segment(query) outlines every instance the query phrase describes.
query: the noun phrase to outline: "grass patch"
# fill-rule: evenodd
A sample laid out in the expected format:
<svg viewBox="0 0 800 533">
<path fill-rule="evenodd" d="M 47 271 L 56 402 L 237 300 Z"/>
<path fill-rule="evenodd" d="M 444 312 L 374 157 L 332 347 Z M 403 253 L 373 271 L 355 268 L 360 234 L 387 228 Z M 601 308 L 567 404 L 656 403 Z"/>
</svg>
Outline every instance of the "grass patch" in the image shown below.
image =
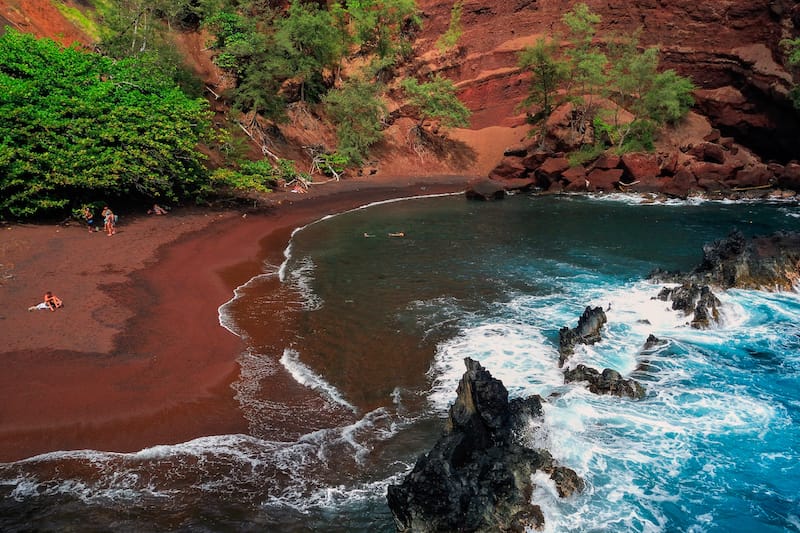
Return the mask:
<svg viewBox="0 0 800 533">
<path fill-rule="evenodd" d="M 571 167 L 573 167 L 587 163 L 596 159 L 607 149 L 602 143 L 597 143 L 595 144 L 587 144 L 583 145 L 577 150 L 567 155 L 567 158 Z"/>
<path fill-rule="evenodd" d="M 87 12 L 76 7 L 66 5 L 60 1 L 53 3 L 59 12 L 72 24 L 88 35 L 93 41 L 100 41 L 100 28 L 95 18 L 101 7 L 107 9 L 110 7 L 110 0 L 96 0 L 92 2 L 94 9 Z"/>
</svg>

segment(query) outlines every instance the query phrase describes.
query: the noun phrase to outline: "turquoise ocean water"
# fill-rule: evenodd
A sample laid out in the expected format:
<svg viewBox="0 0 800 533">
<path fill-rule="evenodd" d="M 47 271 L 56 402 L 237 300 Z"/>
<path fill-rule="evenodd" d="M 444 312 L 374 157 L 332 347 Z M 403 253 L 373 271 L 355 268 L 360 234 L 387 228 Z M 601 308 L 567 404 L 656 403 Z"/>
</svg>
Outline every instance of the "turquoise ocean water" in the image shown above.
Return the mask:
<svg viewBox="0 0 800 533">
<path fill-rule="evenodd" d="M 92 450 L 53 453 L 0 466 L 0 530 L 9 531 L 46 530 L 121 531 L 394 531 L 385 502 L 386 485 L 398 482 L 437 438 L 468 356 L 478 360 L 516 396 L 538 394 L 546 398 L 545 419 L 525 436 L 532 446 L 543 447 L 585 479 L 588 488 L 581 494 L 562 501 L 545 476 L 538 477 L 534 499 L 543 507 L 547 531 L 718 531 L 767 532 L 800 531 L 800 294 L 733 290 L 721 293 L 723 322 L 706 332 L 689 329 L 686 318 L 654 298 L 661 287 L 645 280 L 652 269 L 689 270 L 702 259 L 702 244 L 726 236 L 734 227 L 751 236 L 781 229 L 800 230 L 800 209 L 797 204 L 694 202 L 648 204 L 631 197 L 517 196 L 496 203 L 472 203 L 457 195 L 382 203 L 321 220 L 294 232 L 283 265 L 264 264 L 264 273 L 244 284 L 220 310 L 221 324 L 246 340 L 248 348 L 240 357 L 241 376 L 233 388 L 250 427 L 247 435 L 217 435 L 125 455 Z M 648 391 L 643 401 L 593 395 L 577 383 L 565 384 L 558 363 L 558 329 L 574 325 L 587 304 L 610 308 L 600 344 L 579 347 L 568 363 L 613 368 L 640 381 Z M 668 342 L 646 353 L 642 346 L 650 333 Z"/>
</svg>

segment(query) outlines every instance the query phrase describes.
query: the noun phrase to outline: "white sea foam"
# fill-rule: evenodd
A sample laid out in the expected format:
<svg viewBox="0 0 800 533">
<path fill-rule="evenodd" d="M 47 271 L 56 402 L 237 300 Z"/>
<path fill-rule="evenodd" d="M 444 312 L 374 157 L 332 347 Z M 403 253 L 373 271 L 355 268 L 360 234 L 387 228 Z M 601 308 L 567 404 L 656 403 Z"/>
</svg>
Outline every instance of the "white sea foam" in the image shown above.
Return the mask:
<svg viewBox="0 0 800 533">
<path fill-rule="evenodd" d="M 509 391 L 520 394 L 536 389 L 541 393 L 547 394 L 564 381 L 555 363 L 558 357 L 557 353 L 536 328 L 523 324 L 497 322 L 466 329 L 458 336 L 443 343 L 438 347 L 435 360 L 429 372 L 433 382 L 429 400 L 438 411 L 445 411 L 454 398 L 454 391 L 465 369 L 463 362 L 465 357 L 470 357 L 490 369 L 493 376 L 501 380 Z"/>
<path fill-rule="evenodd" d="M 286 348 L 281 358 L 280 362 L 298 383 L 309 388 L 320 392 L 335 403 L 347 408 L 354 413 L 358 413 L 358 409 L 344 398 L 336 387 L 327 382 L 323 377 L 317 374 L 310 368 L 301 362 L 299 358 L 300 354 L 295 350 Z"/>
</svg>

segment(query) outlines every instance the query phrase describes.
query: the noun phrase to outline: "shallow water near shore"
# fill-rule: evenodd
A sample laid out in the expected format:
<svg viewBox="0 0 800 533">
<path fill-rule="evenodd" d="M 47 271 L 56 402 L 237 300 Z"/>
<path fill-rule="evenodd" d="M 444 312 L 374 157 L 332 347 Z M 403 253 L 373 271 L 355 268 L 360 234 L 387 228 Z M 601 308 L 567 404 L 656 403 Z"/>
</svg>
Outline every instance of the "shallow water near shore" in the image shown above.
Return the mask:
<svg viewBox="0 0 800 533">
<path fill-rule="evenodd" d="M 800 531 L 800 294 L 732 290 L 721 294 L 724 322 L 708 331 L 691 330 L 682 316 L 653 298 L 661 288 L 644 279 L 652 269 L 689 270 L 702 259 L 702 244 L 725 236 L 736 227 L 749 236 L 783 229 L 800 230 L 800 209 L 795 203 L 767 204 L 710 202 L 646 204 L 631 197 L 531 197 L 519 195 L 497 203 L 472 203 L 457 195 L 383 203 L 320 220 L 294 233 L 283 264 L 264 264 L 264 273 L 244 284 L 220 311 L 221 324 L 245 339 L 248 348 L 240 357 L 241 375 L 233 387 L 250 429 L 247 435 L 222 435 L 125 454 L 91 451 L 57 452 L 0 466 L 0 527 L 3 531 L 79 529 L 83 531 L 394 531 L 394 524 L 385 503 L 386 485 L 399 482 L 438 436 L 468 356 L 479 361 L 516 396 L 539 394 L 547 399 L 544 424 L 527 436 L 532 446 L 547 447 L 561 463 L 576 470 L 588 482 L 585 493 L 561 501 L 549 481 L 537 478 L 536 501 L 543 507 L 548 531 Z M 558 363 L 558 329 L 575 325 L 586 304 L 608 308 L 602 343 L 580 348 L 568 363 L 615 369 L 640 381 L 648 390 L 642 402 L 590 394 L 580 383 L 565 384 Z M 668 341 L 655 350 L 641 351 L 649 333 Z"/>
</svg>

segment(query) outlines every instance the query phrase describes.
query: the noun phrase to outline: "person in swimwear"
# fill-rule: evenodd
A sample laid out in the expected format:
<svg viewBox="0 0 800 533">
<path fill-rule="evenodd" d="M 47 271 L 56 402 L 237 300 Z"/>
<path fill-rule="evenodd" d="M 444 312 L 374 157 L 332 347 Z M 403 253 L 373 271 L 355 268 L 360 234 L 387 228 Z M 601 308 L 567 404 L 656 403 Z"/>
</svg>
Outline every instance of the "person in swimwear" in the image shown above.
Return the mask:
<svg viewBox="0 0 800 533">
<path fill-rule="evenodd" d="M 86 221 L 89 233 L 93 233 L 94 223 L 94 218 L 92 210 L 87 206 L 83 206 L 83 216 Z"/>
<path fill-rule="evenodd" d="M 63 307 L 63 303 L 61 299 L 53 294 L 51 291 L 47 291 L 44 296 L 44 301 L 37 305 L 29 307 L 27 311 L 40 310 L 46 310 L 48 309 L 53 312 L 57 309 Z"/>
<path fill-rule="evenodd" d="M 115 215 L 107 205 L 101 213 L 104 219 L 104 228 L 106 231 L 108 236 L 111 236 L 115 234 Z"/>
</svg>

